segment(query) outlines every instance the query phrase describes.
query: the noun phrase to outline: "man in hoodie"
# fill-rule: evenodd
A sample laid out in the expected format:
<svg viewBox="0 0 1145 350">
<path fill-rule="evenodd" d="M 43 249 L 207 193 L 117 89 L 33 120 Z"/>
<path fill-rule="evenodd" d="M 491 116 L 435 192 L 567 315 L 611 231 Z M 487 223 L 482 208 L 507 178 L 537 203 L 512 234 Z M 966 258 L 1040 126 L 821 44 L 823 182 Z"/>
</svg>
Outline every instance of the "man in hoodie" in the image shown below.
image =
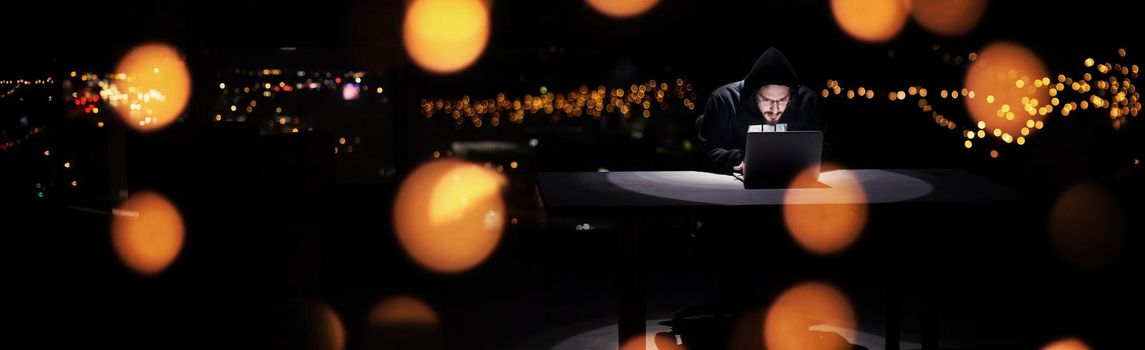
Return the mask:
<svg viewBox="0 0 1145 350">
<path fill-rule="evenodd" d="M 801 85 L 793 68 L 781 52 L 770 47 L 758 59 L 745 79 L 721 86 L 710 95 L 702 115 L 696 121 L 703 152 L 702 166 L 704 171 L 726 174 L 742 171 L 748 126 L 761 124 L 784 125 L 788 131 L 803 131 L 824 130 L 824 125 L 819 96 L 806 86 Z M 722 293 L 719 305 L 703 305 L 683 310 L 676 317 L 687 317 L 692 314 L 713 312 L 710 307 L 718 309 L 748 305 L 768 298 L 778 288 L 799 277 L 795 267 L 805 262 L 799 248 L 782 230 L 782 217 L 778 211 L 753 210 L 749 216 L 739 212 L 726 211 L 711 213 L 703 218 L 695 236 L 695 259 L 715 276 Z"/>
<path fill-rule="evenodd" d="M 724 85 L 712 92 L 707 101 L 703 114 L 697 122 L 698 134 L 704 151 L 702 168 L 706 171 L 727 174 L 734 172 L 742 172 L 748 126 L 761 124 L 782 125 L 789 131 L 822 131 L 824 127 L 819 96 L 809 88 L 800 84 L 793 67 L 782 53 L 774 47 L 768 49 L 757 60 L 745 79 Z"/>
</svg>

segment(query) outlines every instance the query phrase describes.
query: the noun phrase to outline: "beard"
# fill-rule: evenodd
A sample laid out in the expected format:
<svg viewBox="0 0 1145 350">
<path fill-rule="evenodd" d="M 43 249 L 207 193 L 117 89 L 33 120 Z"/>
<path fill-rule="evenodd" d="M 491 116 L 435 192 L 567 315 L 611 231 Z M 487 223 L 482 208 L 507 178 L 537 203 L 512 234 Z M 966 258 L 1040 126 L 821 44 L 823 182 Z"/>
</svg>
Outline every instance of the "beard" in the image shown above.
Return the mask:
<svg viewBox="0 0 1145 350">
<path fill-rule="evenodd" d="M 782 116 L 783 112 L 765 112 L 763 113 L 764 119 L 764 121 L 770 124 L 774 124 L 774 123 L 778 122 L 779 118 Z"/>
</svg>

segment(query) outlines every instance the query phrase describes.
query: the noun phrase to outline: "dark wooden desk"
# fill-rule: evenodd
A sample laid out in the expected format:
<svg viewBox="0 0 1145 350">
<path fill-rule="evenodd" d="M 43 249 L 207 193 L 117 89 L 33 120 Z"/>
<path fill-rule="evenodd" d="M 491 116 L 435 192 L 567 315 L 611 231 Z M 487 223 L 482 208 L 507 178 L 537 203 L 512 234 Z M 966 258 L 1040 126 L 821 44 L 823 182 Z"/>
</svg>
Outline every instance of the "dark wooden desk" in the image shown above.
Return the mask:
<svg viewBox="0 0 1145 350">
<path fill-rule="evenodd" d="M 544 208 L 549 215 L 622 215 L 636 217 L 622 239 L 623 264 L 621 281 L 619 327 L 621 340 L 644 333 L 645 316 L 643 280 L 644 261 L 640 253 L 641 244 L 654 217 L 732 207 L 763 207 L 784 205 L 789 191 L 800 191 L 795 204 L 838 204 L 860 202 L 869 204 L 962 203 L 1015 201 L 1023 199 L 1017 192 L 964 170 L 950 169 L 846 169 L 820 173 L 818 187 L 787 189 L 744 189 L 742 182 L 733 176 L 693 171 L 605 172 L 555 172 L 538 174 L 538 184 Z M 888 314 L 887 349 L 898 348 L 899 324 L 897 313 L 892 309 Z M 862 186 L 865 197 L 834 195 L 844 186 L 853 186 L 855 182 Z M 930 348 L 937 345 L 936 335 L 924 331 L 924 347 Z"/>
</svg>

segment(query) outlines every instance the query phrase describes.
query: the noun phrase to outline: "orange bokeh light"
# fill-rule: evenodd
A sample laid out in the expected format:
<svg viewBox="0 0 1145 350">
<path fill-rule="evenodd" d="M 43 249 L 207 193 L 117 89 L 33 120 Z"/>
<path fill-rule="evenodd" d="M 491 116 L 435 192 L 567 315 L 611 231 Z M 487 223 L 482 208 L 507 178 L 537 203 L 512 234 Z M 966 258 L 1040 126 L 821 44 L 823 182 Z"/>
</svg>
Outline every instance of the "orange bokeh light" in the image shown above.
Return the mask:
<svg viewBox="0 0 1145 350">
<path fill-rule="evenodd" d="M 368 316 L 368 340 L 370 349 L 438 349 L 443 348 L 440 319 L 432 307 L 418 298 L 401 295 L 386 298 L 373 307 Z"/>
<path fill-rule="evenodd" d="M 412 325 L 417 326 L 436 327 L 440 325 L 440 321 L 435 311 L 430 306 L 420 299 L 408 296 L 401 295 L 388 298 L 378 303 L 371 311 L 368 319 L 371 326 L 383 327 L 392 326 L 408 326 Z"/>
<path fill-rule="evenodd" d="M 175 49 L 165 44 L 153 43 L 136 47 L 122 59 L 116 69 L 116 74 L 123 78 L 115 82 L 121 95 L 110 98 L 109 102 L 117 111 L 126 124 L 140 131 L 151 131 L 159 129 L 173 122 L 183 111 L 190 97 L 190 75 L 183 59 Z"/>
<path fill-rule="evenodd" d="M 911 7 L 911 16 L 923 27 L 932 32 L 943 35 L 954 36 L 965 34 L 975 27 L 982 17 L 986 9 L 987 0 L 914 0 Z"/>
<path fill-rule="evenodd" d="M 1080 340 L 1075 338 L 1065 338 L 1067 339 L 1062 339 L 1049 344 L 1044 347 L 1043 350 L 1090 350 L 1089 346 Z"/>
<path fill-rule="evenodd" d="M 1047 89 L 1035 87 L 1034 81 L 1047 77 L 1047 70 L 1041 60 L 1030 50 L 1020 45 L 1007 42 L 999 42 L 990 45 L 983 49 L 967 71 L 965 83 L 967 89 L 976 93 L 977 99 L 964 99 L 966 106 L 974 120 L 984 122 L 988 130 L 998 128 L 1004 133 L 1019 135 L 1029 120 L 1040 121 L 1045 119 L 1035 110 L 1050 103 L 1050 97 Z M 1039 106 L 1033 106 L 1033 115 L 1026 107 L 1022 98 L 1032 101 L 1037 99 Z"/>
<path fill-rule="evenodd" d="M 846 295 L 831 285 L 823 282 L 805 282 L 787 290 L 776 299 L 768 310 L 763 324 L 764 343 L 767 349 L 777 350 L 800 349 L 851 349 L 852 345 L 846 341 L 842 334 L 836 337 L 825 336 L 824 332 L 812 330 L 815 326 L 826 326 L 851 332 L 856 329 L 857 319 L 854 311 Z"/>
<path fill-rule="evenodd" d="M 1089 269 L 1104 267 L 1111 263 L 1118 257 L 1121 244 L 1126 234 L 1125 213 L 1114 195 L 1099 185 L 1087 182 L 1083 182 L 1071 187 L 1062 193 L 1055 203 L 1050 214 L 1049 227 L 1051 240 L 1058 253 L 1065 261 L 1078 268 Z"/>
<path fill-rule="evenodd" d="M 837 172 L 831 188 L 812 188 L 818 183 L 814 169 L 808 169 L 795 178 L 785 195 L 783 210 L 784 221 L 790 233 L 797 242 L 811 253 L 824 255 L 836 253 L 848 247 L 859 237 L 865 226 L 868 214 L 865 191 L 859 181 L 850 172 Z M 793 204 L 808 202 L 809 197 L 826 198 L 819 201 L 824 204 Z M 839 168 L 825 163 L 822 168 Z"/>
<path fill-rule="evenodd" d="M 178 209 L 162 195 L 154 192 L 144 191 L 131 196 L 127 199 L 115 210 L 111 229 L 113 247 L 120 259 L 128 268 L 140 274 L 148 276 L 156 275 L 173 262 L 181 250 L 184 240 L 184 225 Z"/>
<path fill-rule="evenodd" d="M 831 8 L 833 16 L 840 27 L 851 36 L 861 41 L 873 43 L 885 42 L 896 36 L 905 24 L 910 9 L 909 1 L 899 0 L 831 0 Z"/>
<path fill-rule="evenodd" d="M 440 273 L 456 273 L 470 269 L 485 260 L 492 252 L 500 240 L 505 220 L 505 209 L 500 191 L 507 181 L 503 175 L 493 170 L 474 164 L 451 159 L 433 160 L 415 169 L 402 184 L 396 196 L 393 215 L 397 237 L 406 253 L 422 266 Z"/>
<path fill-rule="evenodd" d="M 322 350 L 340 350 L 345 348 L 346 338 L 345 331 L 342 322 L 336 312 L 326 304 L 318 301 L 306 301 L 303 306 L 303 315 L 306 325 L 304 337 L 305 345 L 303 348 L 307 349 Z"/>
<path fill-rule="evenodd" d="M 670 350 L 685 350 L 686 348 L 682 345 L 677 344 L 676 336 L 665 333 L 659 334 L 649 332 L 643 335 L 632 336 L 619 347 L 620 350 L 643 350 L 647 349 Z"/>
<path fill-rule="evenodd" d="M 618 18 L 626 18 L 636 16 L 644 13 L 649 10 L 657 4 L 660 0 L 587 0 L 587 3 L 596 10 L 608 16 Z"/>
<path fill-rule="evenodd" d="M 414 0 L 407 9 L 403 29 L 404 44 L 407 52 L 415 63 L 428 71 L 440 74 L 454 73 L 463 69 L 474 63 L 484 50 L 489 38 L 490 29 L 489 10 L 485 3 L 479 0 Z"/>
</svg>

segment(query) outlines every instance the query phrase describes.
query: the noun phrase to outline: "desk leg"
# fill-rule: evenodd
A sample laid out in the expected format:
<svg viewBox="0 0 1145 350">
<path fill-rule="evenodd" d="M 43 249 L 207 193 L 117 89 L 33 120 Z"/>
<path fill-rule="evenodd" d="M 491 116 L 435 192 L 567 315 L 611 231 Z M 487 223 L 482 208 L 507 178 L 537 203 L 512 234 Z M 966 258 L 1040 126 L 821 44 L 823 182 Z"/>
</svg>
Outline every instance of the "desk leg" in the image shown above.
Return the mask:
<svg viewBox="0 0 1145 350">
<path fill-rule="evenodd" d="M 901 280 L 899 277 L 900 272 L 898 264 L 900 260 L 891 251 L 890 255 L 893 256 L 888 263 L 887 269 L 886 298 L 885 304 L 886 308 L 885 331 L 886 350 L 900 350 L 901 328 L 901 311 L 900 307 L 902 302 L 901 293 Z"/>
<path fill-rule="evenodd" d="M 647 228 L 644 218 L 632 220 L 628 231 L 621 233 L 619 249 L 621 268 L 617 275 L 618 279 L 620 308 L 618 324 L 619 332 L 619 340 L 621 344 L 628 340 L 645 334 L 645 316 L 646 312 L 645 297 L 645 277 L 646 263 L 643 246 Z"/>
<path fill-rule="evenodd" d="M 939 303 L 934 280 L 928 280 L 932 277 L 927 277 L 924 293 L 925 299 L 923 308 L 922 321 L 923 330 L 922 333 L 922 349 L 927 350 L 937 349 L 938 345 L 939 313 L 938 314 Z"/>
<path fill-rule="evenodd" d="M 931 221 L 926 226 L 926 239 L 923 250 L 929 252 L 940 252 L 937 256 L 930 254 L 924 254 L 923 269 L 920 273 L 923 284 L 922 293 L 923 297 L 922 324 L 922 349 L 927 350 L 938 349 L 938 342 L 940 298 L 939 286 L 941 282 L 940 276 L 942 272 L 941 263 L 944 258 L 939 241 L 942 231 Z"/>
</svg>

